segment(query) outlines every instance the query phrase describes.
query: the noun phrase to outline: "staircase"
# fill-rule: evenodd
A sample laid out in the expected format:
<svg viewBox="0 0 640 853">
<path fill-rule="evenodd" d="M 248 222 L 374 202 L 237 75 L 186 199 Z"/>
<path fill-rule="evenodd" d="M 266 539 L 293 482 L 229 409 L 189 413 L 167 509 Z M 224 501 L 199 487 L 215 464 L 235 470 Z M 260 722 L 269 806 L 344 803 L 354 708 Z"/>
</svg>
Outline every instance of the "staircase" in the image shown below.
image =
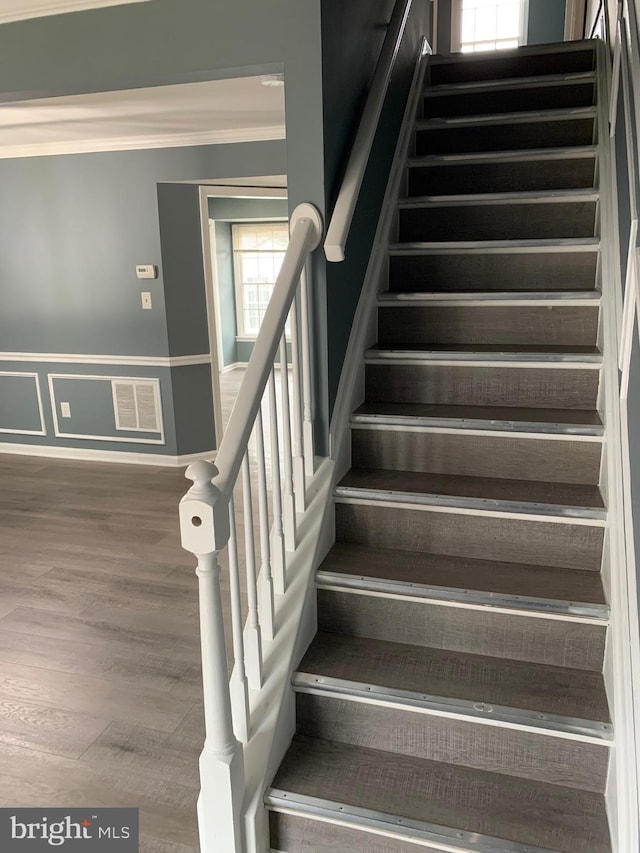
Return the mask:
<svg viewBox="0 0 640 853">
<path fill-rule="evenodd" d="M 599 238 L 596 53 L 591 42 L 484 56 L 433 57 L 388 257 L 388 289 L 378 297 L 378 344 L 365 353 L 365 402 L 351 415 L 352 468 L 335 488 L 336 543 L 317 572 L 318 632 L 293 679 L 297 703 L 297 733 L 267 795 L 273 851 L 378 853 L 432 851 L 607 853 L 611 850 L 604 796 L 613 733 L 602 674 L 608 615 L 601 577 L 606 511 L 599 487 L 604 426 L 599 415 Z"/>
</svg>

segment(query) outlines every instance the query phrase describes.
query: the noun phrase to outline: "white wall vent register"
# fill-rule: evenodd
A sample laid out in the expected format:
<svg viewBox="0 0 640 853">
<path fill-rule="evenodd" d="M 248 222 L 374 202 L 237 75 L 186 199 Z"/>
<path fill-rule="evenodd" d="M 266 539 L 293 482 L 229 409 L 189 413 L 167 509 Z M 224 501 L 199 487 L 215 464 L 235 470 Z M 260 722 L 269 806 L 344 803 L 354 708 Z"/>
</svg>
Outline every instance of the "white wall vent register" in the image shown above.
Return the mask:
<svg viewBox="0 0 640 853">
<path fill-rule="evenodd" d="M 112 388 L 116 426 L 118 430 L 153 432 L 160 432 L 160 399 L 159 384 L 157 380 L 138 380 L 124 379 L 122 380 L 112 380 Z"/>
</svg>

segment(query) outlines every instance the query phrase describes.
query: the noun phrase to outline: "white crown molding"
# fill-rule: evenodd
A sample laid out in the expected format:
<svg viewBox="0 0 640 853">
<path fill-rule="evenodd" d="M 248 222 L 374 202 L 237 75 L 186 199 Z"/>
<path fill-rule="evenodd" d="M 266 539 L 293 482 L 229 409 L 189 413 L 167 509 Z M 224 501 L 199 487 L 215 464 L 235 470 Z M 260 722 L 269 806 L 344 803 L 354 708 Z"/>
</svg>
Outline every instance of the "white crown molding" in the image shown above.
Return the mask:
<svg viewBox="0 0 640 853">
<path fill-rule="evenodd" d="M 16 21 L 55 15 L 112 6 L 148 2 L 148 0 L 3 0 L 3 8 L 0 12 L 0 24 Z"/>
<path fill-rule="evenodd" d="M 200 460 L 215 460 L 216 451 L 212 450 L 198 453 L 176 456 L 152 453 L 87 449 L 35 444 L 0 442 L 0 453 L 29 456 L 75 460 L 150 465 L 168 467 L 181 467 Z"/>
<path fill-rule="evenodd" d="M 223 129 L 215 131 L 201 131 L 188 133 L 155 135 L 87 140 L 71 140 L 0 146 L 0 159 L 106 152 L 112 151 L 135 150 L 240 143 L 244 142 L 269 141 L 284 139 L 286 134 L 284 125 L 235 129 Z"/>
<path fill-rule="evenodd" d="M 209 354 L 204 354 L 181 356 L 131 356 L 109 355 L 75 354 L 45 353 L 13 352 L 0 352 L 0 362 L 34 363 L 73 364 L 89 364 L 119 366 L 163 367 L 167 368 L 205 364 L 211 364 L 211 358 Z"/>
</svg>

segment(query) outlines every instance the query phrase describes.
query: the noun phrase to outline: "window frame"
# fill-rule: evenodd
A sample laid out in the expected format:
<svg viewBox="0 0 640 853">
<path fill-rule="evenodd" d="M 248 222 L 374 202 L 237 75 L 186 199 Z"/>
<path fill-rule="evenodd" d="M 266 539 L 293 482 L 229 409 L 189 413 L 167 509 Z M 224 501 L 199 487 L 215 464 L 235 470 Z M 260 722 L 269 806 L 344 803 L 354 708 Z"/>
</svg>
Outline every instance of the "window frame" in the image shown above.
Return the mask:
<svg viewBox="0 0 640 853">
<path fill-rule="evenodd" d="M 451 7 L 451 51 L 455 53 L 463 53 L 466 55 L 473 55 L 480 52 L 495 53 L 505 49 L 516 49 L 512 47 L 500 47 L 482 48 L 478 50 L 469 50 L 463 51 L 462 32 L 462 6 L 463 0 L 453 0 Z M 517 38 L 518 46 L 526 45 L 527 41 L 528 20 L 529 6 L 529 0 L 519 0 L 520 12 L 520 22 L 519 33 Z M 495 43 L 495 40 L 487 40 L 487 43 Z M 482 44 L 482 42 L 478 41 L 472 44 L 477 45 Z M 495 5 L 500 5 L 498 0 L 496 0 Z"/>
<path fill-rule="evenodd" d="M 242 281 L 241 268 L 241 256 L 243 251 L 250 252 L 255 251 L 250 249 L 244 250 L 238 248 L 236 236 L 244 228 L 266 230 L 279 226 L 286 231 L 288 239 L 289 233 L 289 224 L 287 219 L 279 219 L 275 220 L 261 220 L 253 222 L 244 221 L 240 222 L 231 222 L 232 259 L 236 315 L 236 340 L 255 342 L 258 332 L 253 332 L 247 329 L 246 325 L 245 286 L 252 286 L 260 287 L 261 283 L 247 285 Z M 275 282 L 266 286 L 275 286 Z"/>
</svg>

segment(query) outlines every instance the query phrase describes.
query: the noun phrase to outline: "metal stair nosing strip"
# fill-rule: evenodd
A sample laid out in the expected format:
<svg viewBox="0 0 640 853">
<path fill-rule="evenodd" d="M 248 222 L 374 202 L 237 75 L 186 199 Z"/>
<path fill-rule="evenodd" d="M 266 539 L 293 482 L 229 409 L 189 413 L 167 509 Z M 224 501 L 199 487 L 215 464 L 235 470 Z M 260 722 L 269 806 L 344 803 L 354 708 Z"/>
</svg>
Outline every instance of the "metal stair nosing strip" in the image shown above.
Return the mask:
<svg viewBox="0 0 640 853">
<path fill-rule="evenodd" d="M 435 167 L 445 165 L 461 165 L 477 163 L 502 163 L 525 162 L 587 158 L 597 158 L 598 149 L 597 145 L 577 145 L 548 148 L 528 149 L 521 149 L 443 154 L 432 154 L 409 157 L 407 161 L 408 168 L 414 168 Z"/>
<path fill-rule="evenodd" d="M 560 252 L 577 253 L 587 252 L 592 253 L 598 252 L 600 248 L 600 238 L 586 238 L 571 238 L 512 240 L 474 241 L 421 241 L 393 242 L 389 244 L 388 251 L 390 255 L 455 254 L 515 254 Z"/>
<path fill-rule="evenodd" d="M 592 188 L 585 189 L 551 190 L 539 190 L 520 192 L 479 193 L 450 195 L 428 196 L 415 196 L 401 199 L 398 203 L 398 210 L 426 209 L 444 207 L 462 207 L 492 205 L 509 205 L 571 203 L 582 204 L 599 202 L 599 191 Z"/>
<path fill-rule="evenodd" d="M 321 588 L 360 590 L 364 592 L 371 591 L 408 598 L 418 598 L 425 601 L 457 602 L 484 607 L 530 611 L 546 615 L 553 614 L 580 617 L 605 625 L 609 622 L 609 606 L 605 604 L 561 600 L 484 591 L 466 588 L 465 589 L 429 584 L 384 579 L 356 574 L 348 574 L 319 570 L 317 574 L 317 585 Z"/>
<path fill-rule="evenodd" d="M 550 848 L 541 848 L 435 824 L 409 819 L 311 796 L 270 788 L 265 795 L 264 802 L 269 810 L 309 817 L 323 821 L 360 829 L 376 831 L 387 837 L 396 837 L 404 841 L 415 841 L 417 853 L 421 844 L 428 843 L 437 844 L 444 853 L 504 853 L 560 853 Z"/>
<path fill-rule="evenodd" d="M 573 85 L 583 83 L 595 83 L 597 79 L 596 71 L 585 71 L 581 72 L 570 72 L 562 74 L 542 75 L 533 75 L 529 77 L 515 77 L 444 84 L 426 85 L 424 93 L 425 98 L 436 98 L 458 93 L 465 94 L 473 94 L 477 92 L 509 91 L 527 88 Z"/>
<path fill-rule="evenodd" d="M 575 120 L 588 118 L 597 119 L 597 106 L 584 107 L 563 108 L 510 113 L 493 113 L 484 115 L 441 117 L 418 120 L 415 125 L 416 132 L 457 127 L 466 127 L 509 124 L 533 123 L 542 121 Z"/>
<path fill-rule="evenodd" d="M 578 307 L 591 307 L 601 302 L 601 291 L 592 291 L 507 291 L 465 292 L 459 291 L 450 293 L 436 292 L 432 293 L 415 291 L 403 292 L 382 291 L 378 295 L 378 306 L 386 308 L 414 306 L 420 307 L 464 305 L 475 306 L 502 306 L 545 307 L 555 305 Z"/>
<path fill-rule="evenodd" d="M 542 423 L 534 421 L 516 421 L 463 418 L 458 418 L 380 415 L 372 414 L 353 414 L 351 418 L 351 426 L 361 427 L 382 425 L 431 429 L 440 429 L 485 431 L 545 435 L 596 437 L 601 440 L 604 434 L 604 425 L 595 425 L 552 423 Z"/>
<path fill-rule="evenodd" d="M 461 699 L 387 687 L 377 684 L 337 678 L 300 670 L 293 675 L 292 684 L 296 692 L 324 695 L 345 699 L 351 697 L 356 700 L 392 705 L 399 708 L 488 724 L 502 725 L 511 728 L 604 746 L 613 744 L 613 726 L 608 722 L 570 717 L 533 710 L 505 706 L 472 699 Z"/>
</svg>

